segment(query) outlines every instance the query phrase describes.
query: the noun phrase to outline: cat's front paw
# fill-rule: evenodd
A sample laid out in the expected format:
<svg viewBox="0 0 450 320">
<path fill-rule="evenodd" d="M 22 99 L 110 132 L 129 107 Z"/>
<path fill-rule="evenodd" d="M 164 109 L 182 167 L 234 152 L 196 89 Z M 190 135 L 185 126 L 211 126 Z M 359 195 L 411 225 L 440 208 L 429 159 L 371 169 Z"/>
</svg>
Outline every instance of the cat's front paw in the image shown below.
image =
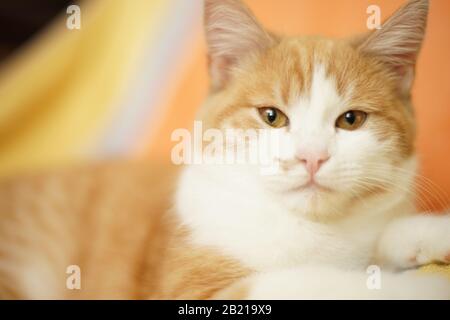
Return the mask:
<svg viewBox="0 0 450 320">
<path fill-rule="evenodd" d="M 447 246 L 441 249 L 443 250 L 438 250 L 438 248 L 427 248 L 426 246 L 422 247 L 423 246 L 417 245 L 416 252 L 409 257 L 409 261 L 413 267 L 420 266 L 432 263 L 439 263 L 450 264 L 450 251 Z"/>
<path fill-rule="evenodd" d="M 439 263 L 450 264 L 450 215 L 436 215 L 426 214 L 400 219 L 392 223 L 388 226 L 380 240 L 378 248 L 378 259 L 382 264 L 391 266 L 402 269 L 413 268 L 432 263 Z"/>
</svg>

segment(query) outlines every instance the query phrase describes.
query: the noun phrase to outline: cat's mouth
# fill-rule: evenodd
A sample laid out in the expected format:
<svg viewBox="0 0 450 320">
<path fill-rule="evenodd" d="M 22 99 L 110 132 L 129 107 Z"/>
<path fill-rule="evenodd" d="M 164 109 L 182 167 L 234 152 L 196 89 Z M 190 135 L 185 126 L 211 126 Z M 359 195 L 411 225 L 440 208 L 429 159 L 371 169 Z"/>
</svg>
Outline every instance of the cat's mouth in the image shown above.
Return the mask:
<svg viewBox="0 0 450 320">
<path fill-rule="evenodd" d="M 333 192 L 334 190 L 328 187 L 318 183 L 317 181 L 313 180 L 309 180 L 308 182 L 297 186 L 292 187 L 288 189 L 288 192 L 300 192 L 304 191 L 321 192 Z"/>
</svg>

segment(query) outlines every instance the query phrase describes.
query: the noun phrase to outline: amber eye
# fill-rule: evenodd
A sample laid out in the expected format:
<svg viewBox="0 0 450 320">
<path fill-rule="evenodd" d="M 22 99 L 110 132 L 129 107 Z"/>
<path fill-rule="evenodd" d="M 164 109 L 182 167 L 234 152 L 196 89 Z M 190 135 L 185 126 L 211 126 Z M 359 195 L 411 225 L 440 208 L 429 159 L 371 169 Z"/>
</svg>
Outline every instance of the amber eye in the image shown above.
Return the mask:
<svg viewBox="0 0 450 320">
<path fill-rule="evenodd" d="M 276 108 L 272 107 L 262 107 L 264 108 L 259 108 L 258 110 L 262 118 L 266 123 L 275 128 L 279 128 L 284 127 L 288 125 L 289 121 L 287 117 L 283 112 Z"/>
<path fill-rule="evenodd" d="M 343 114 L 337 119 L 336 123 L 336 127 L 339 128 L 346 130 L 355 130 L 361 127 L 365 121 L 367 117 L 366 113 L 362 111 L 355 111 L 351 110 Z"/>
</svg>

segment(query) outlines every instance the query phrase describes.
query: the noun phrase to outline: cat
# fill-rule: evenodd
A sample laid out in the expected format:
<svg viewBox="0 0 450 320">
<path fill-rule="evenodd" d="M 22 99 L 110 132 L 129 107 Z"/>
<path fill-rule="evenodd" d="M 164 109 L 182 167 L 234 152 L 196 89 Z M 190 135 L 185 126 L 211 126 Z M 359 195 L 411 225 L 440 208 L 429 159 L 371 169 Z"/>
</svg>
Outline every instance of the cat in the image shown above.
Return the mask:
<svg viewBox="0 0 450 320">
<path fill-rule="evenodd" d="M 427 215 L 417 213 L 414 204 L 414 181 L 417 158 L 414 146 L 415 127 L 410 92 L 414 77 L 414 68 L 424 35 L 428 11 L 428 0 L 410 0 L 378 29 L 361 36 L 337 40 L 320 37 L 286 37 L 266 31 L 241 0 L 205 0 L 205 25 L 211 82 L 210 92 L 197 117 L 207 129 L 255 129 L 281 133 L 292 142 L 279 157 L 280 170 L 272 174 L 262 174 L 258 164 L 188 164 L 181 168 L 153 166 L 149 164 L 106 164 L 13 178 L 0 183 L 0 297 L 27 299 L 106 299 L 379 299 L 450 299 L 450 282 L 441 276 L 417 273 L 418 266 L 434 262 L 450 263 L 450 215 Z M 69 290 L 67 268 L 72 265 L 80 266 L 80 289 Z M 381 272 L 380 287 L 369 289 L 367 267 L 377 265 Z"/>
</svg>

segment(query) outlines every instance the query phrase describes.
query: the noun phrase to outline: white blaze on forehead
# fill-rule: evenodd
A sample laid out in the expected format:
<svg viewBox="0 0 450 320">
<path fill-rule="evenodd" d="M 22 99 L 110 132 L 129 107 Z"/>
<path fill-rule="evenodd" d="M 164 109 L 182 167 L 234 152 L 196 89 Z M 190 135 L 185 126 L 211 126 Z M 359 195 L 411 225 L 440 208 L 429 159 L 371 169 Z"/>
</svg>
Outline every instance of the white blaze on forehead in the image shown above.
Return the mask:
<svg viewBox="0 0 450 320">
<path fill-rule="evenodd" d="M 332 77 L 327 76 L 325 67 L 321 64 L 315 64 L 312 76 L 310 90 L 298 98 L 296 102 L 292 107 L 291 124 L 292 131 L 301 130 L 305 129 L 313 133 L 316 131 L 322 131 L 326 127 L 330 127 L 329 122 L 334 120 L 335 117 L 338 110 L 343 108 L 346 99 L 340 96 L 337 89 L 336 82 Z"/>
<path fill-rule="evenodd" d="M 331 78 L 326 76 L 326 71 L 324 65 L 319 64 L 314 67 L 314 71 L 312 81 L 310 93 L 310 109 L 316 109 L 325 110 L 329 108 L 332 108 L 341 103 L 341 98 L 338 93 L 335 80 Z"/>
<path fill-rule="evenodd" d="M 340 95 L 337 89 L 336 80 L 332 77 L 328 76 L 324 65 L 317 63 L 314 67 L 309 91 L 304 93 L 296 98 L 294 103 L 289 107 L 290 131 L 294 145 L 301 148 L 314 149 L 328 149 L 335 134 L 335 123 L 336 119 L 345 109 L 347 98 Z M 284 152 L 285 158 L 289 155 L 293 156 L 296 148 L 295 147 L 288 152 Z"/>
</svg>

